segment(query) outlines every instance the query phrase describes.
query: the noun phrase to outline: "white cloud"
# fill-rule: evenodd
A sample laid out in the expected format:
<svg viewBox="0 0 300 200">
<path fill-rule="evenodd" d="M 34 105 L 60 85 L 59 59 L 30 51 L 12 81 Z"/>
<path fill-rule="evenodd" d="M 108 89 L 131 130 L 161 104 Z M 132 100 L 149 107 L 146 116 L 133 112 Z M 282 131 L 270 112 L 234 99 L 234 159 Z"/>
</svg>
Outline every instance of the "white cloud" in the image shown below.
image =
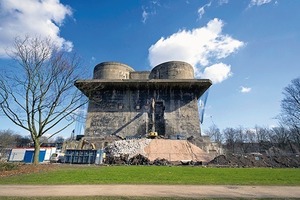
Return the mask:
<svg viewBox="0 0 300 200">
<path fill-rule="evenodd" d="M 227 65 L 223 63 L 218 63 L 211 66 L 205 68 L 203 72 L 198 75 L 201 78 L 210 79 L 214 84 L 219 83 L 220 83 L 225 80 L 231 76 L 232 76 L 231 67 L 230 65 Z"/>
<path fill-rule="evenodd" d="M 50 37 L 54 41 L 61 47 L 68 51 L 72 50 L 73 45 L 72 42 L 68 41 L 58 35 L 60 31 L 59 29 L 62 25 L 66 16 L 72 15 L 71 8 L 60 3 L 59 0 L 44 0 L 40 1 L 34 0 L 0 0 L 0 19 L 1 17 L 0 26 L 0 57 L 5 57 L 7 48 L 11 47 L 15 37 L 20 36 L 31 36 Z"/>
<path fill-rule="evenodd" d="M 243 93 L 247 93 L 251 92 L 252 88 L 248 87 L 241 86 L 240 88 L 240 92 Z"/>
<path fill-rule="evenodd" d="M 198 15 L 200 20 L 205 13 L 205 9 L 206 7 L 210 7 L 211 6 L 211 2 L 207 3 L 209 4 L 206 4 L 198 9 Z"/>
<path fill-rule="evenodd" d="M 218 4 L 221 5 L 230 3 L 229 2 L 229 0 L 219 0 Z"/>
<path fill-rule="evenodd" d="M 149 49 L 149 56 L 148 56 L 151 67 L 154 67 L 161 63 L 174 60 L 188 62 L 193 66 L 197 77 L 201 75 L 213 74 L 217 77 L 209 77 L 216 82 L 220 82 L 230 76 L 230 66 L 221 63 L 213 65 L 212 61 L 216 62 L 220 59 L 224 58 L 235 52 L 245 44 L 241 41 L 237 40 L 227 35 L 222 34 L 222 30 L 224 23 L 219 19 L 216 18 L 208 22 L 206 26 L 190 30 L 180 30 L 177 32 L 166 38 L 162 37 L 154 44 Z M 205 69 L 203 73 L 200 71 L 209 64 L 211 68 Z M 215 72 L 215 70 L 219 70 L 222 69 L 220 73 Z M 221 76 L 219 75 L 222 73 L 226 73 Z"/>
<path fill-rule="evenodd" d="M 146 21 L 150 18 L 149 17 L 156 14 L 156 9 L 161 6 L 159 1 L 149 1 L 147 5 L 143 6 L 142 7 L 142 21 L 145 25 Z"/>
<path fill-rule="evenodd" d="M 146 23 L 147 18 L 148 20 L 149 13 L 146 13 L 148 12 L 144 9 L 143 8 L 142 17 L 142 22 L 145 23 Z"/>
<path fill-rule="evenodd" d="M 264 4 L 270 3 L 272 0 L 251 0 L 250 5 L 249 3 L 249 7 L 256 6 L 260 6 Z"/>
<path fill-rule="evenodd" d="M 200 7 L 198 10 L 199 19 L 203 18 L 202 17 L 205 13 L 205 7 L 203 6 L 204 7 Z"/>
</svg>

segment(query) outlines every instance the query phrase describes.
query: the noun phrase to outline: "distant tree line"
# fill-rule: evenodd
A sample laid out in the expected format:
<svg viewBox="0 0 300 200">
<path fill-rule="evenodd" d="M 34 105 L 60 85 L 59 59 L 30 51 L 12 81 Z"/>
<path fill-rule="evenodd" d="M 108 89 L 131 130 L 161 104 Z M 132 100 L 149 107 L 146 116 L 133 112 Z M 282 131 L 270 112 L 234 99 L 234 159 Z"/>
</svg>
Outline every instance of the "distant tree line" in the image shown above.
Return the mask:
<svg viewBox="0 0 300 200">
<path fill-rule="evenodd" d="M 0 150 L 2 149 L 11 148 L 28 147 L 32 146 L 33 142 L 30 136 L 27 136 L 21 135 L 9 129 L 7 130 L 0 130 Z M 41 139 L 41 145 L 43 145 L 43 143 L 62 143 L 64 142 L 64 138 L 60 136 L 59 136 L 54 139 L 49 139 L 45 136 L 44 135 Z"/>
<path fill-rule="evenodd" d="M 300 76 L 292 81 L 288 86 L 284 88 L 283 93 L 284 97 L 281 102 L 281 113 L 277 116 L 278 120 L 278 126 L 272 128 L 268 128 L 257 126 L 251 129 L 246 129 L 242 127 L 234 128 L 226 128 L 222 131 L 214 124 L 206 130 L 206 134 L 209 135 L 212 141 L 222 144 L 228 153 L 235 153 L 264 152 L 268 150 L 271 153 L 288 153 L 299 154 L 300 148 Z"/>
<path fill-rule="evenodd" d="M 23 147 L 27 146 L 31 141 L 30 137 L 26 136 L 23 136 L 9 129 L 7 130 L 0 130 L 0 148 L 8 148 Z"/>
<path fill-rule="evenodd" d="M 242 154 L 258 152 L 259 153 L 265 153 L 267 150 L 269 154 L 276 153 L 276 154 L 280 153 L 284 154 L 291 153 L 299 153 L 300 147 L 299 130 L 285 126 L 281 126 L 270 128 L 263 127 L 257 126 L 252 129 L 247 129 L 242 127 L 234 128 L 226 128 L 221 131 L 216 125 L 212 125 L 206 132 L 207 135 L 209 135 L 212 141 L 221 144 L 225 149 L 227 153 L 231 153 Z"/>
</svg>

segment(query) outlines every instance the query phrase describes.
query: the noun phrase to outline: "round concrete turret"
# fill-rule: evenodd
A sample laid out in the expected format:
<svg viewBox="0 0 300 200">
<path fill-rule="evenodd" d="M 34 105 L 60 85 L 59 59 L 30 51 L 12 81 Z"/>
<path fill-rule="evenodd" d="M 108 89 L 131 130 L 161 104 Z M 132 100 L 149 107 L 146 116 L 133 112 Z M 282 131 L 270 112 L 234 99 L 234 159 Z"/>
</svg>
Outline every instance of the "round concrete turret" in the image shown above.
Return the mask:
<svg viewBox="0 0 300 200">
<path fill-rule="evenodd" d="M 153 68 L 150 74 L 149 78 L 152 79 L 194 79 L 194 72 L 193 67 L 189 64 L 185 62 L 179 61 L 169 61 L 171 62 L 167 62 L 160 64 Z"/>
<path fill-rule="evenodd" d="M 116 62 L 104 62 L 95 66 L 94 71 L 94 79 L 129 79 L 129 74 L 135 70 L 131 68 L 131 67 L 125 64 Z"/>
</svg>

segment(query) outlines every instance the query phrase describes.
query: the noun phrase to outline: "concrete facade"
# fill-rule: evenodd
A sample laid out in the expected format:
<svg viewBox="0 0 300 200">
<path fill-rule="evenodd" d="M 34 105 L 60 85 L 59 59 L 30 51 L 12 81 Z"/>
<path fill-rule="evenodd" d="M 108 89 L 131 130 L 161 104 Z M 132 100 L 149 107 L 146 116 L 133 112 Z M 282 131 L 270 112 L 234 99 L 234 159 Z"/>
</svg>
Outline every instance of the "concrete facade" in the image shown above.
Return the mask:
<svg viewBox="0 0 300 200">
<path fill-rule="evenodd" d="M 212 85 L 211 81 L 207 79 L 194 79 L 194 72 L 192 66 L 184 62 L 172 61 L 158 65 L 150 71 L 135 72 L 134 69 L 124 64 L 115 62 L 106 62 L 98 64 L 94 69 L 94 76 L 92 80 L 79 80 L 75 82 L 75 86 L 83 92 L 89 99 L 88 113 L 86 123 L 85 137 L 100 137 L 112 135 L 123 137 L 144 137 L 151 131 L 155 131 L 160 135 L 169 138 L 180 136 L 197 138 L 201 136 L 200 124 L 197 103 L 202 94 Z"/>
</svg>

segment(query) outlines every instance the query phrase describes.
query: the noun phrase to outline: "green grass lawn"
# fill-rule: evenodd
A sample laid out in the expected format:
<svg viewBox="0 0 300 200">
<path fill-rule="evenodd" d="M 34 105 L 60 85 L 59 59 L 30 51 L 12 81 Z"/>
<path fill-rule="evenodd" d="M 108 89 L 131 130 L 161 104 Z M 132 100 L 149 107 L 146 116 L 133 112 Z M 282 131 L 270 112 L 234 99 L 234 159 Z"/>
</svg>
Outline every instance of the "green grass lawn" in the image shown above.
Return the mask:
<svg viewBox="0 0 300 200">
<path fill-rule="evenodd" d="M 271 168 L 215 168 L 173 166 L 170 167 L 166 166 L 88 166 L 62 165 L 55 170 L 43 172 L 5 177 L 1 177 L 0 184 L 45 184 L 49 185 L 66 184 L 183 184 L 206 185 L 300 185 L 300 169 L 282 168 L 273 169 Z"/>
</svg>

